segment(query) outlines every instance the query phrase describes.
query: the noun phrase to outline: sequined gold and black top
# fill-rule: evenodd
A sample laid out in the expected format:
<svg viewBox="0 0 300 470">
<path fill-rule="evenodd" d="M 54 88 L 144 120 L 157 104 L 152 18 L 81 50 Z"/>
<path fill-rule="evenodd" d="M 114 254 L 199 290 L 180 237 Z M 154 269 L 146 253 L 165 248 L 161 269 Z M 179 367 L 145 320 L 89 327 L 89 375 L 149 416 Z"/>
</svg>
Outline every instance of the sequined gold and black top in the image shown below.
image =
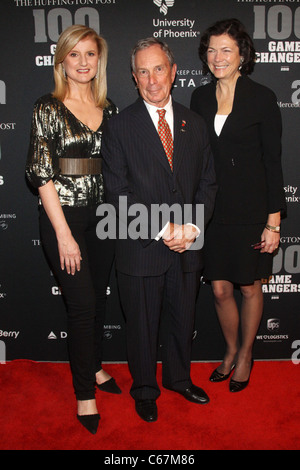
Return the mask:
<svg viewBox="0 0 300 470">
<path fill-rule="evenodd" d="M 74 116 L 70 110 L 60 101 L 49 94 L 38 99 L 34 106 L 31 129 L 30 141 L 26 167 L 26 174 L 31 184 L 37 188 L 44 185 L 52 179 L 58 193 L 60 204 L 77 207 L 103 203 L 103 181 L 102 174 L 78 176 L 67 176 L 60 173 L 59 158 L 100 158 L 101 141 L 103 130 L 108 119 L 117 113 L 117 107 L 111 102 L 103 111 L 103 119 L 98 131 L 93 131 Z"/>
</svg>

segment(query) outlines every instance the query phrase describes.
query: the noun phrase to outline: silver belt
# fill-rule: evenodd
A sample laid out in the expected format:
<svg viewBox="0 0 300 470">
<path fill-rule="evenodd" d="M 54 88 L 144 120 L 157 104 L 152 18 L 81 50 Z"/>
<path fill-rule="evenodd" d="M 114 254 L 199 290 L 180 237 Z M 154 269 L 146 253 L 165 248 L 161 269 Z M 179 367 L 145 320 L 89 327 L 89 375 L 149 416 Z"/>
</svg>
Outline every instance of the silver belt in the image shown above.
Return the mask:
<svg viewBox="0 0 300 470">
<path fill-rule="evenodd" d="M 59 164 L 62 175 L 71 176 L 92 175 L 101 174 L 101 158 L 59 158 Z"/>
</svg>

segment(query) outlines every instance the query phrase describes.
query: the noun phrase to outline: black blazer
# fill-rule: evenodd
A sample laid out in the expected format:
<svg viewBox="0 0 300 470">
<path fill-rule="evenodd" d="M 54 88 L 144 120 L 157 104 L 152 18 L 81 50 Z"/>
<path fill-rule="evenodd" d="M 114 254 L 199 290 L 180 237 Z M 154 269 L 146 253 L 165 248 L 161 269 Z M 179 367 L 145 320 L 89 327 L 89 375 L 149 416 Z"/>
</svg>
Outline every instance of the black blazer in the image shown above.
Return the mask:
<svg viewBox="0 0 300 470">
<path fill-rule="evenodd" d="M 107 202 L 112 204 L 119 214 L 119 196 L 127 196 L 127 207 L 134 209 L 136 203 L 142 204 L 150 210 L 152 204 L 171 206 L 178 203 L 182 209 L 185 204 L 192 204 L 192 210 L 185 222 L 197 223 L 195 210 L 196 204 L 205 204 L 205 225 L 212 215 L 216 191 L 214 165 L 205 124 L 202 118 L 185 107 L 173 101 L 174 121 L 174 138 L 173 173 L 171 170 L 158 134 L 142 99 L 140 98 L 108 122 L 103 134 L 102 150 L 104 183 Z M 118 238 L 116 249 L 116 268 L 126 274 L 146 276 L 163 274 L 170 266 L 173 256 L 181 256 L 183 271 L 195 271 L 202 268 L 201 250 L 190 250 L 181 255 L 173 252 L 160 241 L 155 241 L 154 237 L 164 225 L 165 221 L 161 220 L 153 228 L 153 220 L 149 216 L 148 223 L 148 233 L 136 240 Z M 120 217 L 129 226 L 134 218 L 124 216 L 124 210 Z"/>
<path fill-rule="evenodd" d="M 217 222 L 239 224 L 266 223 L 268 213 L 285 212 L 286 207 L 281 164 L 281 117 L 275 94 L 269 89 L 242 75 L 237 81 L 232 113 L 228 116 L 219 138 L 214 129 L 214 119 L 217 112 L 216 83 L 212 82 L 195 90 L 191 99 L 191 109 L 203 117 L 208 127 L 214 157 L 218 188 L 214 217 Z"/>
</svg>

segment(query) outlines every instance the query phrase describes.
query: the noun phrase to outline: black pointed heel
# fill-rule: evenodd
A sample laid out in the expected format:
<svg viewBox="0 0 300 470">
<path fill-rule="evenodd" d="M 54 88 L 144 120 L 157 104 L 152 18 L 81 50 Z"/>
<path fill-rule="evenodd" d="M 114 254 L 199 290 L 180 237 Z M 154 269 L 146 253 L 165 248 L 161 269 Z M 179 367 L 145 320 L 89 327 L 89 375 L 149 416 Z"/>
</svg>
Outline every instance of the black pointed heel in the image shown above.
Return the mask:
<svg viewBox="0 0 300 470">
<path fill-rule="evenodd" d="M 122 392 L 121 390 L 116 383 L 115 379 L 114 378 L 110 378 L 110 379 L 106 381 L 101 384 L 96 383 L 96 387 L 97 386 L 99 390 L 109 393 L 116 394 L 121 394 Z"/>
<path fill-rule="evenodd" d="M 239 392 L 243 390 L 248 386 L 250 379 L 250 377 L 254 362 L 253 363 L 253 359 L 251 362 L 251 366 L 248 380 L 246 381 L 239 382 L 232 379 L 230 380 L 229 387 L 230 392 L 234 393 Z"/>
<path fill-rule="evenodd" d="M 220 382 L 224 381 L 228 379 L 235 366 L 235 365 L 236 364 L 232 365 L 230 372 L 227 374 L 223 374 L 217 371 L 219 370 L 215 369 L 211 375 L 209 380 L 212 382 Z"/>
<path fill-rule="evenodd" d="M 77 417 L 80 423 L 92 434 L 96 434 L 97 432 L 100 416 L 99 414 L 85 415 L 78 415 L 77 413 Z"/>
</svg>

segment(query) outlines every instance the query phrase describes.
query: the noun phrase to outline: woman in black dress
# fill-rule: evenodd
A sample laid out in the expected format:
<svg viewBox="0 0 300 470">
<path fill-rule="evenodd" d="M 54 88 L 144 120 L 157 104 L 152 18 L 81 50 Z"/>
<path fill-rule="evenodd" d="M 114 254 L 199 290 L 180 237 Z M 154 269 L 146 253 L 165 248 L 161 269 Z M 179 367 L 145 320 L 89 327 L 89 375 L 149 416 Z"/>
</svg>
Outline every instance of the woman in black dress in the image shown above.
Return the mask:
<svg viewBox="0 0 300 470">
<path fill-rule="evenodd" d="M 107 287 L 114 256 L 114 240 L 98 240 L 96 233 L 96 226 L 100 219 L 96 217 L 96 209 L 104 200 L 100 153 L 102 136 L 107 120 L 117 113 L 115 105 L 106 98 L 107 87 L 106 83 L 107 43 L 91 29 L 81 25 L 75 25 L 65 30 L 59 38 L 56 49 L 54 71 L 55 91 L 38 99 L 34 107 L 26 173 L 31 184 L 38 189 L 41 241 L 53 272 L 61 288 L 68 312 L 68 342 L 70 362 L 77 405 L 77 418 L 92 434 L 97 431 L 99 419 L 95 397 L 95 384 L 101 390 L 113 393 L 122 393 L 113 379 L 103 370 L 101 363 L 101 347 Z"/>
<path fill-rule="evenodd" d="M 213 373 L 209 380 L 216 382 L 226 380 L 234 368 L 229 390 L 236 392 L 243 390 L 248 385 L 252 364 L 252 352 L 254 340 L 261 320 L 263 309 L 262 278 L 268 278 L 272 272 L 272 254 L 278 247 L 280 239 L 280 227 L 281 215 L 285 208 L 281 162 L 281 118 L 275 95 L 271 90 L 251 80 L 248 76 L 253 70 L 255 61 L 255 52 L 252 41 L 241 23 L 236 18 L 217 22 L 202 35 L 199 50 L 205 73 L 210 71 L 213 75 L 212 82 L 195 90 L 191 100 L 191 109 L 203 116 L 208 126 L 215 163 L 218 187 L 214 214 L 205 236 L 205 279 L 212 281 L 216 309 L 227 347 L 223 362 Z M 234 296 L 234 286 L 239 285 L 242 296 L 241 320 Z M 240 345 L 238 332 L 241 321 L 242 340 Z"/>
</svg>

